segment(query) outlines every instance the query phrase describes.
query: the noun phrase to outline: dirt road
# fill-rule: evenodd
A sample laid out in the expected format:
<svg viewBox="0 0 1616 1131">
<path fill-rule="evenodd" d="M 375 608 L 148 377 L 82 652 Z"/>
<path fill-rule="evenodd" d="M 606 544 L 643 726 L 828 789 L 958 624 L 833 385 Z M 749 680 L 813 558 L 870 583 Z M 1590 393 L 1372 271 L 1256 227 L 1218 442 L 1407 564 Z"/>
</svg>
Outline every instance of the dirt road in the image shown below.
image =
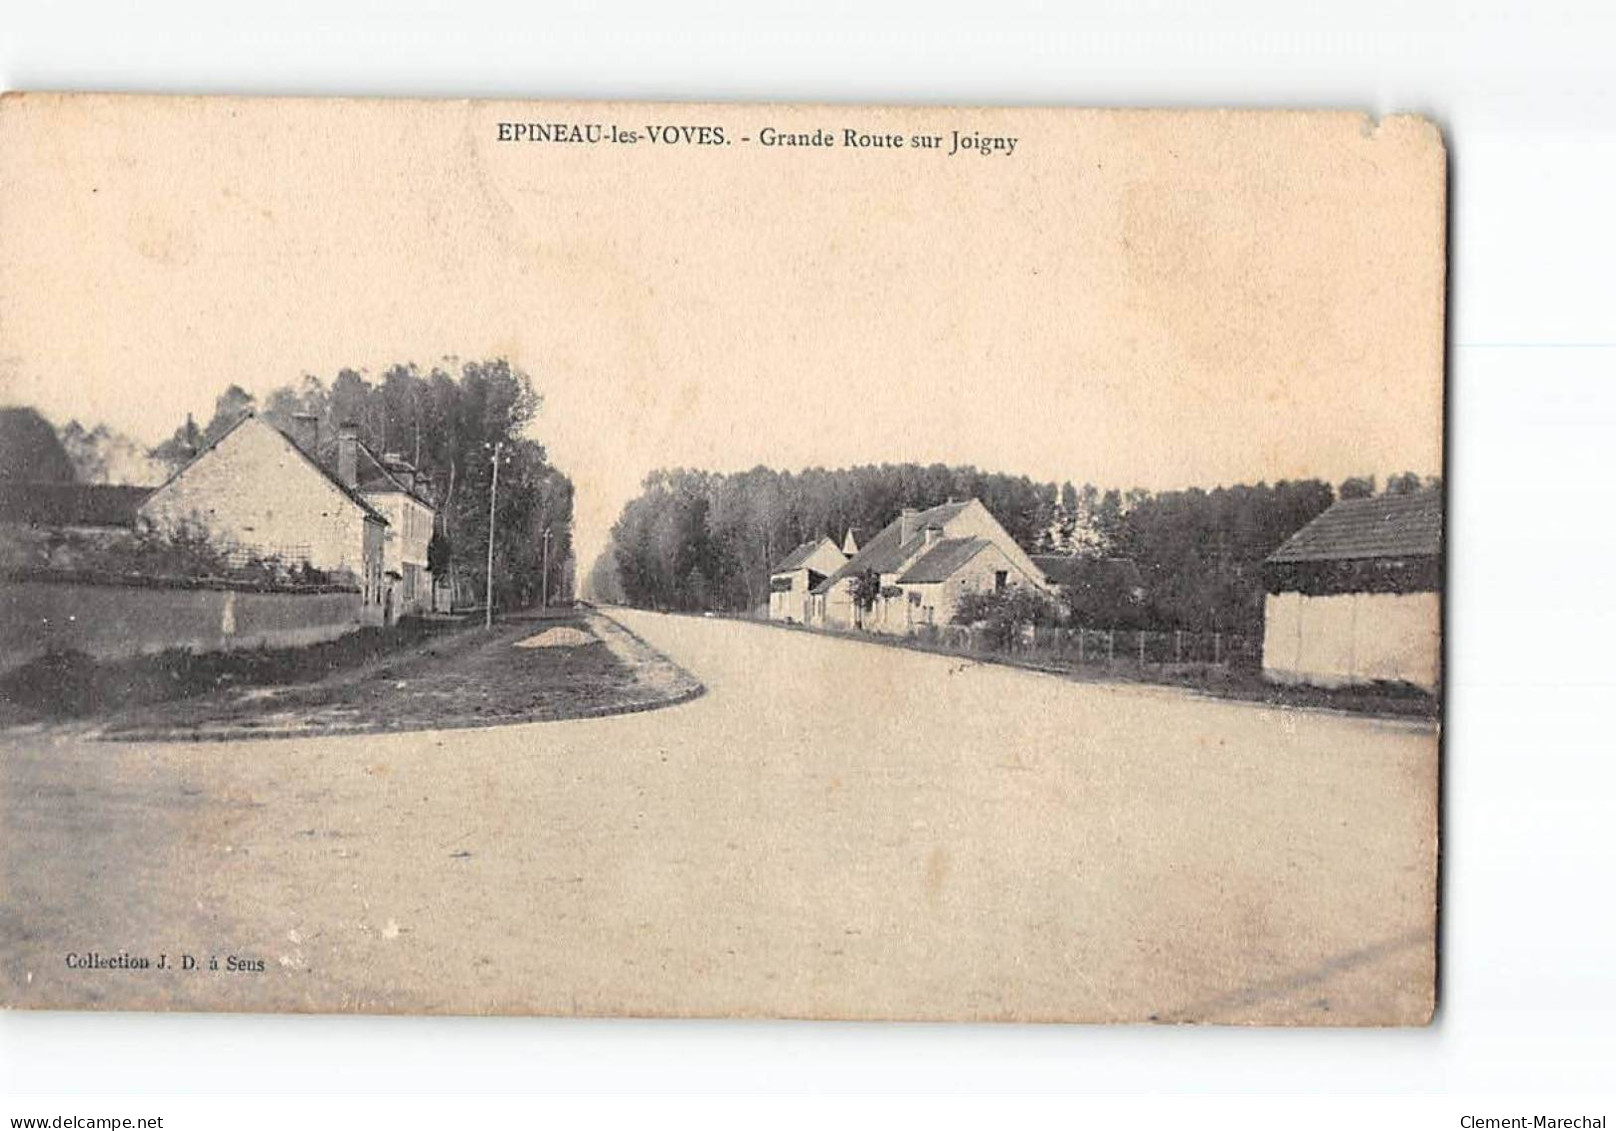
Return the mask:
<svg viewBox="0 0 1616 1131">
<path fill-rule="evenodd" d="M 1174 691 L 1073 683 L 1039 674 L 740 623 L 620 611 L 612 615 L 708 685 L 704 698 L 647 714 L 489 729 L 189 744 L 96 743 L 71 730 L 0 733 L 4 815 L 2 991 L 15 1005 L 329 1010 L 1293 1021 L 1359 1023 L 1421 1020 L 1429 1010 L 1436 754 L 1430 727 L 1199 699 Z M 69 955 L 89 955 L 167 958 L 170 969 L 70 969 Z M 188 953 L 200 969 L 172 969 Z"/>
</svg>

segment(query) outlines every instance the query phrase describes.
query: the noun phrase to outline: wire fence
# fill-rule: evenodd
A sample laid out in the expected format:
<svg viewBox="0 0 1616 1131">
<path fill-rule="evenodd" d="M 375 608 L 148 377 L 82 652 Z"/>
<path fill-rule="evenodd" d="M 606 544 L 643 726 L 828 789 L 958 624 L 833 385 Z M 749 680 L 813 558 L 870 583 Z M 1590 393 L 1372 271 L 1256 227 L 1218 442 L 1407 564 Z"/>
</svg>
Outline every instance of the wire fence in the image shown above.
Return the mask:
<svg viewBox="0 0 1616 1131">
<path fill-rule="evenodd" d="M 1016 633 L 996 632 L 984 626 L 946 625 L 922 627 L 916 635 L 922 643 L 963 654 L 997 654 L 1063 666 L 1137 669 L 1258 668 L 1261 662 L 1261 637 L 1243 633 L 1103 628 L 1080 626 L 1026 626 Z"/>
<path fill-rule="evenodd" d="M 311 557 L 309 544 L 272 544 L 274 545 L 231 546 L 220 551 L 220 556 L 232 566 L 244 566 L 261 562 L 275 561 L 288 568 L 306 565 Z"/>
</svg>

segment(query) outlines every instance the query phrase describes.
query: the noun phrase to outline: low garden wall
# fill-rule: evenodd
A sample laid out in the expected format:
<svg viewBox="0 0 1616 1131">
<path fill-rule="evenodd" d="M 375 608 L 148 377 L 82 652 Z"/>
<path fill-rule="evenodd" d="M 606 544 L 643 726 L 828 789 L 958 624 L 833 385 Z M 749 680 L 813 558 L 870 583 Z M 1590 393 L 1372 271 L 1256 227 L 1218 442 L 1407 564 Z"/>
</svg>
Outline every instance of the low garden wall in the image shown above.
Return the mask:
<svg viewBox="0 0 1616 1131">
<path fill-rule="evenodd" d="M 362 627 L 360 593 L 332 587 L 311 587 L 303 591 L 265 591 L 248 587 L 134 584 L 62 579 L 25 579 L 0 577 L 0 671 L 9 670 L 51 652 L 79 651 L 98 659 L 117 659 L 181 648 L 199 652 L 260 647 L 299 647 L 330 640 Z"/>
</svg>

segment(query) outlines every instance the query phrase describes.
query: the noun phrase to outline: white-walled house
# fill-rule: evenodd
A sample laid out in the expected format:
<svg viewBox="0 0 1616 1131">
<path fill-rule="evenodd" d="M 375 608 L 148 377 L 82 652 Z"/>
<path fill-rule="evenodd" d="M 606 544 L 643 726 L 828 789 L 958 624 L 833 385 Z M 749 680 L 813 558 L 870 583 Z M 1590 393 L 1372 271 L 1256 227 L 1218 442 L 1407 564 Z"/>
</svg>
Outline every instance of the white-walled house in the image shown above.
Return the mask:
<svg viewBox="0 0 1616 1131">
<path fill-rule="evenodd" d="M 1263 666 L 1264 676 L 1272 681 L 1333 687 L 1382 681 L 1407 683 L 1434 692 L 1440 683 L 1441 598 L 1443 519 L 1441 495 L 1433 491 L 1409 495 L 1341 500 L 1306 526 L 1267 558 Z"/>
<path fill-rule="evenodd" d="M 798 545 L 770 571 L 769 620 L 802 624 L 808 621 L 807 606 L 811 589 L 847 562 L 848 556 L 827 536 Z"/>
<path fill-rule="evenodd" d="M 197 529 L 222 547 L 268 556 L 348 577 L 361 592 L 364 621 L 379 624 L 385 617 L 384 539 L 389 520 L 354 488 L 345 484 L 274 426 L 254 414 L 246 414 L 147 498 L 140 508 L 140 518 L 158 530 Z"/>
<path fill-rule="evenodd" d="M 832 574 L 810 590 L 807 623 L 819 627 L 855 629 L 892 634 L 907 634 L 925 626 L 950 623 L 966 593 L 995 591 L 1022 584 L 1046 593 L 1051 588 L 1043 573 L 978 499 L 943 504 L 923 511 L 907 508 Z M 860 608 L 852 595 L 855 580 L 868 571 L 880 577 L 880 595 L 869 609 Z"/>
<path fill-rule="evenodd" d="M 396 455 L 388 454 L 378 457 L 354 437 L 352 450 L 355 456 L 354 478 L 359 494 L 386 517 L 388 524 L 383 543 L 383 567 L 389 588 L 387 602 L 391 618 L 424 614 L 433 610 L 433 583 L 428 571 L 428 548 L 435 530 L 436 514 L 425 479 L 411 464 Z M 350 438 L 345 434 L 339 436 L 339 478 L 345 478 L 346 466 L 342 461 Z"/>
</svg>

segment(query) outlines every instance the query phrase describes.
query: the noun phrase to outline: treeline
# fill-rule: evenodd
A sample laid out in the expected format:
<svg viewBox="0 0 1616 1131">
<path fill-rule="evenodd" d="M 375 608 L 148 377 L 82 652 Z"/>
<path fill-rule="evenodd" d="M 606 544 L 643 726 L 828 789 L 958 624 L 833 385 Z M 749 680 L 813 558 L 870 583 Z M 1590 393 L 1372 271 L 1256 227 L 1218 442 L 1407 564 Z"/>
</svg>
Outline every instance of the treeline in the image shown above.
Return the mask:
<svg viewBox="0 0 1616 1131">
<path fill-rule="evenodd" d="M 1100 626 L 1252 631 L 1261 624 L 1263 561 L 1279 544 L 1333 503 L 1338 492 L 1321 480 L 1159 492 L 1047 483 L 960 466 L 886 465 L 791 473 L 762 467 L 730 475 L 680 469 L 653 472 L 613 527 L 611 549 L 590 574 L 595 594 L 645 607 L 681 610 L 755 611 L 767 604 L 768 568 L 798 543 L 827 534 L 839 543 L 850 527 L 863 543 L 908 507 L 922 509 L 954 499 L 979 498 L 1024 550 L 1070 555 L 1078 566 L 1061 597 L 1070 616 Z M 1435 489 L 1439 484 L 1405 473 L 1386 484 L 1390 493 Z M 1360 477 L 1341 484 L 1343 497 L 1375 493 L 1375 480 Z"/>
<path fill-rule="evenodd" d="M 269 391 L 261 401 L 236 384 L 219 394 L 211 418 L 202 426 L 189 418 L 148 455 L 169 472 L 179 468 L 250 409 L 288 433 L 297 414 L 311 414 L 319 420 L 320 461 L 333 468 L 339 424 L 357 423 L 361 440 L 377 454 L 397 453 L 430 476 L 439 507 L 437 556 L 480 596 L 485 578 L 493 452 L 500 445 L 499 491 L 494 524 L 494 589 L 496 604 L 535 604 L 542 589 L 542 533 L 550 527 L 550 593 L 569 591 L 572 550 L 573 483 L 549 462 L 544 446 L 524 435 L 542 403 L 528 375 L 503 359 L 464 362 L 455 370 L 396 363 L 375 380 L 351 368 L 341 369 L 329 383 L 313 375 Z M 88 431 L 73 421 L 67 428 L 70 451 L 87 472 L 123 439 L 102 429 Z"/>
</svg>

